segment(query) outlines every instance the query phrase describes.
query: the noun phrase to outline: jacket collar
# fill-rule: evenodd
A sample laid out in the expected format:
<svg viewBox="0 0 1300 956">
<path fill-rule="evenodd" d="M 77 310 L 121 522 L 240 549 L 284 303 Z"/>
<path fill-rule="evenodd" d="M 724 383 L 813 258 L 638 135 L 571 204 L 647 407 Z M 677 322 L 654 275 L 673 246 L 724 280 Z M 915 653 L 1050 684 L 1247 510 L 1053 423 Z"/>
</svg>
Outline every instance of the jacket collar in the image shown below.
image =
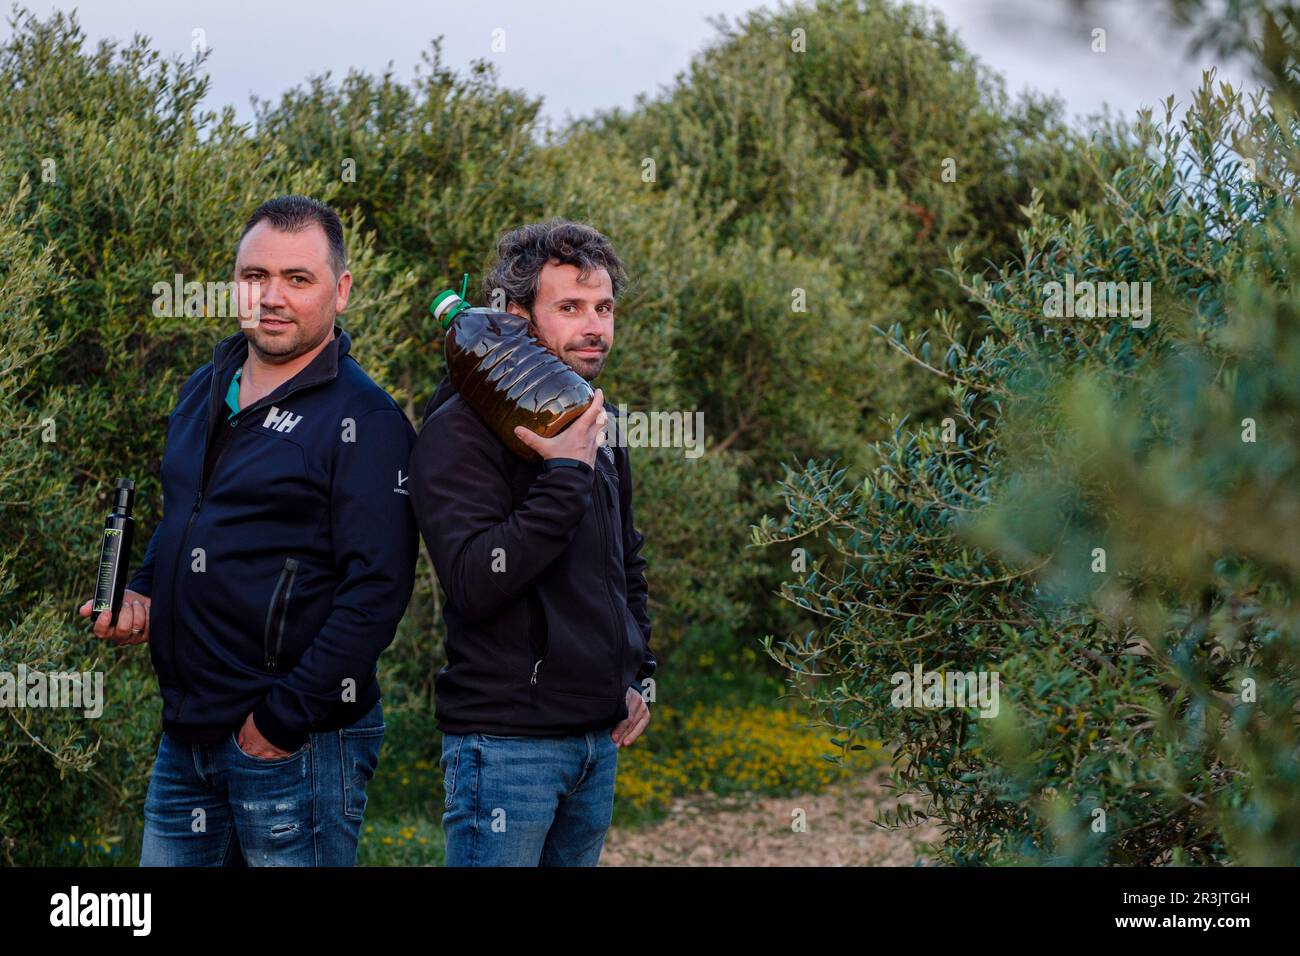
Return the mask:
<svg viewBox="0 0 1300 956">
<path fill-rule="evenodd" d="M 347 332 L 336 323 L 333 330 L 333 339 L 308 365 L 250 408 L 273 402 L 299 390 L 328 382 L 337 377 L 339 364 L 350 351 L 351 340 Z M 214 425 L 224 401 L 222 387 L 237 365 L 242 365 L 248 355 L 248 341 L 242 330 L 216 343 L 213 353 L 213 372 L 210 393 L 209 428 Z"/>
</svg>

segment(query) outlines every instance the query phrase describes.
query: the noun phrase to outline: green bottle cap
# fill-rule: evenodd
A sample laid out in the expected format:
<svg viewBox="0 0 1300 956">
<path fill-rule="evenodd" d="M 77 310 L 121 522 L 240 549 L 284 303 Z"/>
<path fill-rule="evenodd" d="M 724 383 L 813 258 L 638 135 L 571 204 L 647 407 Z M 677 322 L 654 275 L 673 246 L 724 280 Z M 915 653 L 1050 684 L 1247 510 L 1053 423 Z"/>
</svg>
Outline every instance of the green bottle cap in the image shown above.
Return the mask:
<svg viewBox="0 0 1300 956">
<path fill-rule="evenodd" d="M 430 311 L 440 322 L 444 329 L 448 328 L 458 313 L 471 306 L 463 299 L 467 289 L 469 274 L 465 273 L 460 294 L 450 289 L 446 290 L 438 295 L 430 305 Z"/>
<path fill-rule="evenodd" d="M 432 302 L 430 308 L 431 313 L 439 320 L 444 329 L 448 327 L 458 312 L 468 304 L 454 291 L 449 289 L 439 294 Z"/>
</svg>

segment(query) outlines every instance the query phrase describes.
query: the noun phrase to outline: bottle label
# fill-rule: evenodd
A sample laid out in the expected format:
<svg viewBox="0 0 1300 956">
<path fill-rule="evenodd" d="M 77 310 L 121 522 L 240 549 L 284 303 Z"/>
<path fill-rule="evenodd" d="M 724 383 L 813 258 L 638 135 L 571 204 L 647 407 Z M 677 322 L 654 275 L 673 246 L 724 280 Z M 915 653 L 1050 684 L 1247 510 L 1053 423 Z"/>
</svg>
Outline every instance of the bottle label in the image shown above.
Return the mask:
<svg viewBox="0 0 1300 956">
<path fill-rule="evenodd" d="M 118 529 L 105 529 L 101 552 L 99 571 L 96 589 L 96 600 L 92 609 L 93 613 L 110 610 L 113 593 L 114 570 L 120 552 L 122 531 Z"/>
</svg>

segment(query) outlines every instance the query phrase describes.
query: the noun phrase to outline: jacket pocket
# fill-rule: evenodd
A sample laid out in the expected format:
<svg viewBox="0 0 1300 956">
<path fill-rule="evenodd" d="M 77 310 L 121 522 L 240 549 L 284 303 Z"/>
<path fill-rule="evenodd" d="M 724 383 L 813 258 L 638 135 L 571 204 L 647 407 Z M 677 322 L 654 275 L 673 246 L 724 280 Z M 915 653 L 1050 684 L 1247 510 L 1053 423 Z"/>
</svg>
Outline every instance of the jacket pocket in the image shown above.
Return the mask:
<svg viewBox="0 0 1300 956">
<path fill-rule="evenodd" d="M 611 561 L 621 568 L 624 556 L 624 549 L 620 481 L 617 472 L 598 470 L 599 481 L 603 485 L 609 531 L 609 545 L 612 550 Z M 620 586 L 620 593 L 624 589 Z"/>
<path fill-rule="evenodd" d="M 297 559 L 287 558 L 274 590 L 268 608 L 264 628 L 264 663 L 267 668 L 273 670 L 277 667 L 283 644 L 284 631 L 291 592 L 299 565 Z"/>
<path fill-rule="evenodd" d="M 609 511 L 617 518 L 620 513 L 619 503 L 620 493 L 620 483 L 617 473 L 597 468 L 597 473 L 601 476 L 605 489 L 604 493 Z"/>
</svg>

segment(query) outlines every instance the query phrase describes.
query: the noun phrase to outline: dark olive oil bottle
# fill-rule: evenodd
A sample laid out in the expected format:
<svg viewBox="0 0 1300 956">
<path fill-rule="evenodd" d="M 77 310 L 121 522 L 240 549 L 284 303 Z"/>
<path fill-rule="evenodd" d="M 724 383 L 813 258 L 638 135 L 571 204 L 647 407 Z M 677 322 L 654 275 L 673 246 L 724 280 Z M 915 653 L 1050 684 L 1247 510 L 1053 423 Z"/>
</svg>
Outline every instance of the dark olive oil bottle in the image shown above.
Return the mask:
<svg viewBox="0 0 1300 956">
<path fill-rule="evenodd" d="M 132 479 L 121 478 L 117 483 L 114 504 L 105 521 L 96 586 L 92 608 L 92 618 L 107 609 L 111 612 L 110 626 L 115 625 L 121 605 L 127 579 L 134 526 L 132 511 L 135 485 Z"/>
</svg>

